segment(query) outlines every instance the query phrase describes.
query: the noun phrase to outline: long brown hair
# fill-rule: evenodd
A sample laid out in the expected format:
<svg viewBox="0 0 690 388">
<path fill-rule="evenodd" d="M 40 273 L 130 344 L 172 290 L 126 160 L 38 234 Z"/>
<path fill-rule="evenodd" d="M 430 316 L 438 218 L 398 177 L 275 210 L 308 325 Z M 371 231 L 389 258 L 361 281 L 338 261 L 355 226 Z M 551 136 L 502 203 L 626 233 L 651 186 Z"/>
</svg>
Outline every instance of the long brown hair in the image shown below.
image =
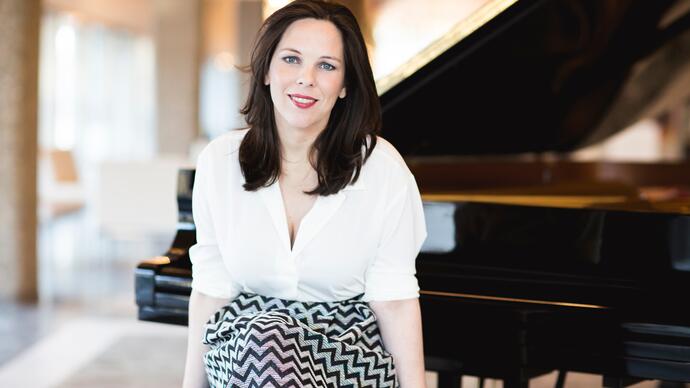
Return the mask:
<svg viewBox="0 0 690 388">
<path fill-rule="evenodd" d="M 250 70 L 251 74 L 248 99 L 241 111 L 250 127 L 241 144 L 239 152 L 240 166 L 246 182 L 243 187 L 250 192 L 271 185 L 279 178 L 281 166 L 281 151 L 269 86 L 263 84 L 274 52 L 285 30 L 295 21 L 307 18 L 330 21 L 338 28 L 342 37 L 344 52 L 346 97 L 337 100 L 331 112 L 327 126 L 316 138 L 310 150 L 308 159 L 317 173 L 318 186 L 306 194 L 330 195 L 337 192 L 358 179 L 361 169 L 376 145 L 376 135 L 381 129 L 381 109 L 364 40 L 354 15 L 344 6 L 330 2 L 311 0 L 297 0 L 280 9 L 267 18 L 260 29 L 251 56 Z"/>
</svg>

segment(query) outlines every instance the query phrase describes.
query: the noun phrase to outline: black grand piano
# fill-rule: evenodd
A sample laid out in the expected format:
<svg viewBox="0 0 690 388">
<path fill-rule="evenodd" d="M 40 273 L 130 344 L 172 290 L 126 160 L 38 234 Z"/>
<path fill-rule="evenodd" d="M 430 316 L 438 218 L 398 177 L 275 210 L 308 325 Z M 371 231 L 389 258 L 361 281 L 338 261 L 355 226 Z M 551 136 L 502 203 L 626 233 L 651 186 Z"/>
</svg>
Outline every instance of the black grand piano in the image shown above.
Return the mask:
<svg viewBox="0 0 690 388">
<path fill-rule="evenodd" d="M 535 0 L 531 1 L 489 1 L 472 20 L 450 32 L 449 36 L 379 84 L 384 116 L 384 135 L 404 155 L 422 191 L 429 236 L 417 260 L 428 369 L 439 371 L 439 387 L 458 387 L 463 374 L 502 379 L 506 387 L 528 387 L 530 377 L 560 370 L 556 386 L 562 386 L 568 370 L 602 375 L 602 386 L 625 386 L 646 379 L 661 379 L 667 386 L 690 381 L 690 270 L 690 162 L 684 161 L 648 163 L 574 162 L 569 156 L 572 152 L 597 143 L 642 118 L 657 116 L 670 106 L 689 101 L 690 27 L 690 1 Z M 190 197 L 194 171 L 180 171 L 178 186 L 179 228 L 171 248 L 165 255 L 142 262 L 136 270 L 136 297 L 140 319 L 186 325 L 191 276 L 188 249 L 195 241 Z"/>
</svg>

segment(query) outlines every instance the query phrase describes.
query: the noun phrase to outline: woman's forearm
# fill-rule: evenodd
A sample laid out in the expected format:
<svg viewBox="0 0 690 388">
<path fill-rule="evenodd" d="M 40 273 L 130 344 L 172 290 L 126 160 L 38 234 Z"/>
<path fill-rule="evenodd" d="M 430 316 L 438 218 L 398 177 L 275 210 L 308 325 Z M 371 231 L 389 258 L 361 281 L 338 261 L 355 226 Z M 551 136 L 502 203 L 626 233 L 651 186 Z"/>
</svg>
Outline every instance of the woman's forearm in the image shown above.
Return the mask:
<svg viewBox="0 0 690 388">
<path fill-rule="evenodd" d="M 203 355 L 209 350 L 208 346 L 202 343 L 203 326 L 214 312 L 229 302 L 229 299 L 216 298 L 205 295 L 192 289 L 189 305 L 189 309 L 187 351 L 183 383 L 183 388 L 196 388 L 207 387 L 208 383 L 203 362 Z"/>
<path fill-rule="evenodd" d="M 401 388 L 410 388 L 425 387 L 425 381 L 421 313 L 418 298 L 394 301 L 378 301 L 369 303 L 377 318 L 386 350 L 393 355 L 397 375 Z"/>
</svg>

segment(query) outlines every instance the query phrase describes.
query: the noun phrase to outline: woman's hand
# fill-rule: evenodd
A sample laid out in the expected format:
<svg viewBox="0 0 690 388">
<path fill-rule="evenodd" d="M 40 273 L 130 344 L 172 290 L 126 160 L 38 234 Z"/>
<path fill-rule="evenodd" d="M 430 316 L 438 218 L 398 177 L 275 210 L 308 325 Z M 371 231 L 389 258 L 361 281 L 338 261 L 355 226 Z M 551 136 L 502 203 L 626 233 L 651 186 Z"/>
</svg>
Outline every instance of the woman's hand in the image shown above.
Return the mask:
<svg viewBox="0 0 690 388">
<path fill-rule="evenodd" d="M 401 388 L 425 388 L 425 377 L 422 332 L 421 313 L 418 298 L 410 299 L 391 301 L 373 301 L 368 304 L 377 317 L 385 348 L 393 356 L 397 376 Z"/>
</svg>

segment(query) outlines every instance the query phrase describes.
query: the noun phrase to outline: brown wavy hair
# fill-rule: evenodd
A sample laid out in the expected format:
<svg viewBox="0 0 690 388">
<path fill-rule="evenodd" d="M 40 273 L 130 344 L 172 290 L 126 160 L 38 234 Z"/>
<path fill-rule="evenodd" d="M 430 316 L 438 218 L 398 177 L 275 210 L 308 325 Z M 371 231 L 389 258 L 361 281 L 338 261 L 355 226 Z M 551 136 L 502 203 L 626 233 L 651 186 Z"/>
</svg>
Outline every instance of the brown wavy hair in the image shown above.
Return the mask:
<svg viewBox="0 0 690 388">
<path fill-rule="evenodd" d="M 317 137 L 311 147 L 308 160 L 317 173 L 318 185 L 306 194 L 330 195 L 357 181 L 362 167 L 376 146 L 376 136 L 381 130 L 381 110 L 364 39 L 354 15 L 345 6 L 331 2 L 311 0 L 297 0 L 280 9 L 267 18 L 260 29 L 252 51 L 249 69 L 251 73 L 248 99 L 240 112 L 244 115 L 250 129 L 243 139 L 239 151 L 239 161 L 245 180 L 244 189 L 250 191 L 269 186 L 279 178 L 281 169 L 281 149 L 269 87 L 264 84 L 274 52 L 285 30 L 295 21 L 307 18 L 330 21 L 339 29 L 342 38 L 344 53 L 346 97 L 337 100 L 332 110 L 326 127 Z"/>
</svg>

